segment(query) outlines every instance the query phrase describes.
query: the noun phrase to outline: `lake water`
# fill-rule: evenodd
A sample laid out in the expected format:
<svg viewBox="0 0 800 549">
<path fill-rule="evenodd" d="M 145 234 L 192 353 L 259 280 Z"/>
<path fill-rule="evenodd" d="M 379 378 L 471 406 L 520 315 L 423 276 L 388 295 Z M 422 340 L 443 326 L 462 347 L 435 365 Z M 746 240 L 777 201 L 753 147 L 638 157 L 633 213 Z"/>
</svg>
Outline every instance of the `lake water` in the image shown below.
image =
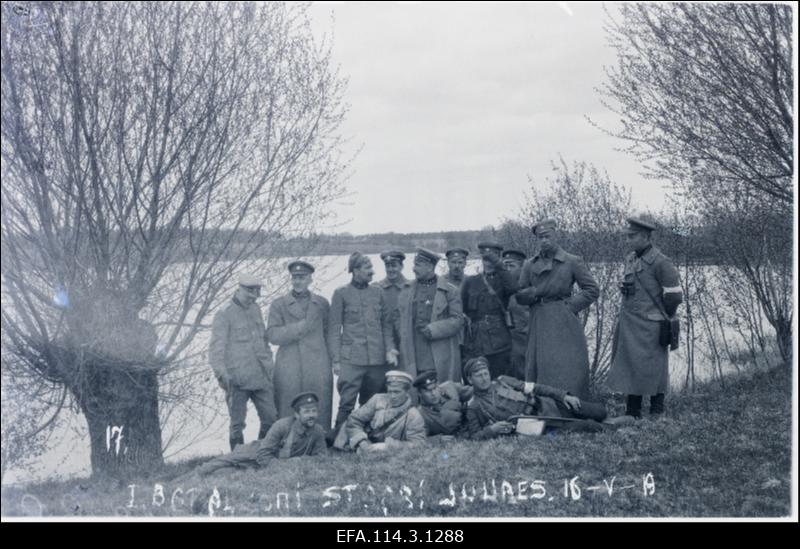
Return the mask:
<svg viewBox="0 0 800 549">
<path fill-rule="evenodd" d="M 210 384 L 207 389 L 213 400 L 205 405 L 201 414 L 184 414 L 165 424 L 163 436 L 167 461 L 183 460 L 194 456 L 220 454 L 229 451 L 227 434 L 228 420 L 221 389 L 216 388 L 216 382 L 210 376 L 197 376 L 196 382 Z M 85 421 L 80 414 L 65 410 L 63 423 L 53 433 L 48 443 L 48 451 L 37 459 L 20 469 L 10 469 L 3 480 L 4 484 L 9 484 L 53 478 L 66 478 L 90 475 L 89 441 Z M 347 271 L 347 256 L 319 256 L 310 260 L 317 268 L 311 289 L 330 300 L 335 289 L 348 283 L 350 276 Z M 685 359 L 681 350 L 671 358 L 671 377 L 675 386 L 682 380 L 685 372 Z M 257 437 L 258 420 L 252 405 L 250 405 L 245 436 L 247 442 Z M 384 278 L 383 265 L 378 255 L 370 255 L 375 271 L 374 282 Z M 207 344 L 208 335 L 207 331 L 198 336 L 193 344 L 196 349 L 204 349 Z M 480 260 L 473 259 L 467 262 L 466 275 L 478 273 Z M 268 288 L 286 282 L 289 274 L 282 274 L 271 280 L 267 279 Z M 411 280 L 413 262 L 410 254 L 404 265 L 404 275 Z M 263 298 L 260 302 L 266 320 L 269 304 Z M 441 261 L 437 270 L 442 275 L 446 270 L 446 262 Z M 698 379 L 708 378 L 712 373 L 699 370 Z M 334 416 L 339 397 L 334 390 Z M 167 443 L 177 433 L 177 439 Z M 282 265 L 289 260 L 281 260 Z M 177 423 L 181 429 L 175 429 Z"/>
</svg>

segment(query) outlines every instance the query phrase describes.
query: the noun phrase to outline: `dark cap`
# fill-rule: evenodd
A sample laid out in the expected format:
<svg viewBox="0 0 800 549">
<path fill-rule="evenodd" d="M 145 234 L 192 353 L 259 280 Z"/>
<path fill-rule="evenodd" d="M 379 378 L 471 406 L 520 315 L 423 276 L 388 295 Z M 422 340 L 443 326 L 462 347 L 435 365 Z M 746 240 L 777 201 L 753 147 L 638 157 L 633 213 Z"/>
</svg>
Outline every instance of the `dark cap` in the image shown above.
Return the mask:
<svg viewBox="0 0 800 549">
<path fill-rule="evenodd" d="M 545 219 L 535 224 L 532 229 L 533 234 L 537 234 L 544 231 L 552 231 L 556 229 L 556 221 L 553 219 Z"/>
<path fill-rule="evenodd" d="M 360 252 L 353 252 L 350 256 L 348 262 L 348 272 L 352 273 L 355 269 L 360 267 L 364 263 L 369 261 L 369 258 Z"/>
<path fill-rule="evenodd" d="M 291 403 L 291 407 L 297 411 L 301 406 L 309 404 L 319 404 L 319 399 L 316 393 L 312 392 L 302 392 L 294 397 Z"/>
<path fill-rule="evenodd" d="M 405 260 L 406 257 L 404 253 L 399 251 L 395 251 L 385 251 L 380 254 L 381 260 L 385 263 L 393 261 L 397 261 L 401 262 Z"/>
<path fill-rule="evenodd" d="M 488 370 L 489 366 L 488 360 L 484 356 L 480 356 L 475 358 L 469 359 L 466 363 L 464 369 L 464 376 L 468 379 L 476 372 L 483 368 Z"/>
<path fill-rule="evenodd" d="M 482 254 L 489 250 L 492 250 L 499 254 L 503 251 L 503 246 L 496 242 L 490 241 L 485 242 L 481 242 L 477 245 L 479 250 Z"/>
<path fill-rule="evenodd" d="M 439 259 L 440 259 L 438 254 L 432 251 L 422 248 L 418 248 L 415 253 L 415 260 L 422 260 L 430 263 L 436 265 Z"/>
<path fill-rule="evenodd" d="M 304 275 L 313 273 L 315 271 L 314 267 L 310 264 L 304 261 L 298 260 L 289 263 L 288 268 L 289 272 L 293 275 L 298 274 Z"/>
<path fill-rule="evenodd" d="M 524 261 L 526 258 L 526 254 L 521 251 L 514 249 L 507 249 L 502 252 L 501 258 L 506 259 L 508 258 L 520 261 Z"/>
<path fill-rule="evenodd" d="M 652 232 L 657 228 L 654 222 L 650 219 L 644 216 L 634 216 L 626 219 L 629 225 L 628 232 Z"/>
<path fill-rule="evenodd" d="M 451 256 L 460 257 L 466 258 L 469 254 L 468 250 L 461 248 L 451 248 L 445 252 L 445 256 L 449 259 Z"/>
<path fill-rule="evenodd" d="M 422 373 L 417 376 L 414 381 L 413 384 L 414 387 L 420 390 L 429 388 L 437 384 L 437 374 L 434 370 L 430 370 Z"/>
</svg>

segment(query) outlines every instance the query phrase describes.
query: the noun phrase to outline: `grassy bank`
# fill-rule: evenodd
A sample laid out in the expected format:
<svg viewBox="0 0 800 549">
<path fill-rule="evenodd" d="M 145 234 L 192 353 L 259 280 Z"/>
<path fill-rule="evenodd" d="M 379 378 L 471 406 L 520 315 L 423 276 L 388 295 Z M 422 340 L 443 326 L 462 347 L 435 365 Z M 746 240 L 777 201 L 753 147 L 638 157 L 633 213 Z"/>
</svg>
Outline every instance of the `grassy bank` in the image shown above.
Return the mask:
<svg viewBox="0 0 800 549">
<path fill-rule="evenodd" d="M 335 455 L 276 463 L 270 470 L 223 473 L 204 479 L 173 480 L 189 471 L 202 460 L 179 463 L 126 483 L 85 479 L 2 489 L 3 516 L 45 515 L 132 516 L 318 516 L 390 517 L 407 516 L 459 517 L 475 516 L 520 517 L 600 516 L 775 517 L 790 514 L 791 466 L 791 372 L 786 366 L 764 373 L 732 380 L 723 388 L 708 385 L 696 393 L 669 397 L 667 416 L 656 421 L 645 419 L 620 431 L 595 434 L 561 433 L 551 436 L 476 442 L 435 443 L 418 450 L 407 449 L 380 456 Z"/>
</svg>

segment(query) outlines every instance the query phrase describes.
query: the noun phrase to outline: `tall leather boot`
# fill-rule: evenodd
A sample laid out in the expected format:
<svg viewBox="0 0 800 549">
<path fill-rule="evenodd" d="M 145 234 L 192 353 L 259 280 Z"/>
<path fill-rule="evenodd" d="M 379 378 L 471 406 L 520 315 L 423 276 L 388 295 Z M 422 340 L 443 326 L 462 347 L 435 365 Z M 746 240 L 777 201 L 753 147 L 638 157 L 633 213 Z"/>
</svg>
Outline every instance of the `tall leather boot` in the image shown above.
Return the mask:
<svg viewBox="0 0 800 549">
<path fill-rule="evenodd" d="M 658 416 L 664 414 L 664 405 L 665 393 L 659 393 L 650 397 L 650 416 Z"/>
<path fill-rule="evenodd" d="M 625 414 L 633 417 L 639 419 L 641 418 L 642 399 L 642 395 L 627 395 L 626 410 Z"/>
<path fill-rule="evenodd" d="M 244 440 L 243 435 L 237 435 L 239 436 L 230 437 L 229 441 L 231 450 L 232 452 L 238 444 L 244 444 Z"/>
</svg>

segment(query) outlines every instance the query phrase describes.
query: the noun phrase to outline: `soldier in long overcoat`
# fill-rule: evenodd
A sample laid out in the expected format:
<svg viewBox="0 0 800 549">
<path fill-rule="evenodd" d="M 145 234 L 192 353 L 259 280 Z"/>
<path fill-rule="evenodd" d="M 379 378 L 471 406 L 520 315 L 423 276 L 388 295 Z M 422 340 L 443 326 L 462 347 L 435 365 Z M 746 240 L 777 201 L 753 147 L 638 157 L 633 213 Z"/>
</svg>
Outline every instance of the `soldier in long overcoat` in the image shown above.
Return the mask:
<svg viewBox="0 0 800 549">
<path fill-rule="evenodd" d="M 293 414 L 291 403 L 293 396 L 303 392 L 313 392 L 319 397 L 319 423 L 326 432 L 330 430 L 332 419 L 333 374 L 326 341 L 329 311 L 328 301 L 323 297 L 309 291 L 314 266 L 302 261 L 294 261 L 287 266 L 291 275 L 292 290 L 287 294 L 276 299 L 271 305 L 268 318 L 267 336 L 270 343 L 279 346 L 276 356 L 276 369 L 274 379 L 276 403 L 280 418 Z"/>
<path fill-rule="evenodd" d="M 454 286 L 435 274 L 435 265 L 439 258 L 434 252 L 423 249 L 417 249 L 413 266 L 416 277 L 409 286 L 402 291 L 398 299 L 399 314 L 397 331 L 400 335 L 400 349 L 391 351 L 398 351 L 403 358 L 403 370 L 414 377 L 425 370 L 435 370 L 439 381 L 461 381 L 461 362 L 459 346 L 459 334 L 463 326 L 463 315 L 459 290 Z"/>
<path fill-rule="evenodd" d="M 621 285 L 623 300 L 614 335 L 612 351 L 612 360 L 607 381 L 608 389 L 628 395 L 626 415 L 641 417 L 642 395 L 650 395 L 650 413 L 655 416 L 664 412 L 664 397 L 669 385 L 668 368 L 669 346 L 661 344 L 660 338 L 663 322 L 673 318 L 683 298 L 679 274 L 672 261 L 657 248 L 652 245 L 651 234 L 656 227 L 648 220 L 634 217 L 628 219 L 629 227 L 626 233 L 627 245 L 631 250 L 625 259 L 624 279 Z"/>
<path fill-rule="evenodd" d="M 582 324 L 576 315 L 591 305 L 599 296 L 599 289 L 584 261 L 578 256 L 566 252 L 557 243 L 556 226 L 554 220 L 546 220 L 533 227 L 539 246 L 539 252 L 525 263 L 520 279 L 520 291 L 515 295 L 518 303 L 529 306 L 531 311 L 526 359 L 525 380 L 561 388 L 582 399 L 589 397 L 589 365 L 587 344 Z M 574 284 L 579 286 L 579 292 L 572 294 Z"/>
</svg>

